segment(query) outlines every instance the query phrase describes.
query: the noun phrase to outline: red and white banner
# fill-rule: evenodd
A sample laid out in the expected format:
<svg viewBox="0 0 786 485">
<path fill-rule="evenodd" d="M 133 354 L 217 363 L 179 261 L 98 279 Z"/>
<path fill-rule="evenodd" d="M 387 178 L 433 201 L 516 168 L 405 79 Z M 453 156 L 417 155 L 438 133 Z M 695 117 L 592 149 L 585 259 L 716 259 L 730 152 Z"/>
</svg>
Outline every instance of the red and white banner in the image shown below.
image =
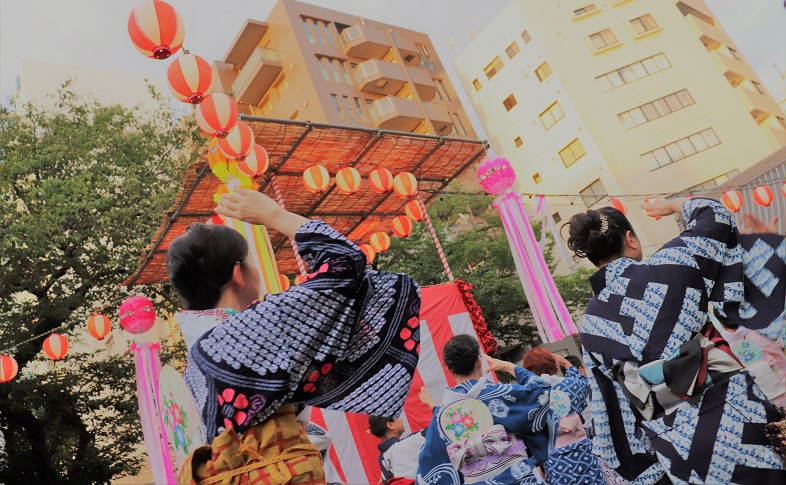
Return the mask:
<svg viewBox="0 0 786 485">
<path fill-rule="evenodd" d="M 445 367 L 442 358 L 442 349 L 454 335 L 469 334 L 477 337 L 468 312 L 458 288 L 454 283 L 422 288 L 422 301 L 420 331 L 420 360 L 401 416 L 408 431 L 418 431 L 427 426 L 431 419 L 431 410 L 421 402 L 418 396 L 421 387 L 425 385 L 435 402 L 439 403 L 446 388 L 456 383 Z M 368 415 L 322 410 L 314 408 L 311 417 L 312 421 L 328 430 L 332 437 L 333 443 L 326 461 L 327 472 L 348 485 L 377 484 L 380 478 L 377 446 L 381 440 L 368 432 Z"/>
</svg>

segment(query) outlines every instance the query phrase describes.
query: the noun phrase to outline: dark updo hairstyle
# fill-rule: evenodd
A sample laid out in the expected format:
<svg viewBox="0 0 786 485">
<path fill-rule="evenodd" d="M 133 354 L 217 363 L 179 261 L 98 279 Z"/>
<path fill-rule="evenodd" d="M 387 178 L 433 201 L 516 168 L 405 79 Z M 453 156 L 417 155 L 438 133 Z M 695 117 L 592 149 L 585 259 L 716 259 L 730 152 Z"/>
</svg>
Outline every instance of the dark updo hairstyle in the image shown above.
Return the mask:
<svg viewBox="0 0 786 485">
<path fill-rule="evenodd" d="M 168 249 L 166 263 L 169 280 L 180 298 L 182 304 L 186 310 L 204 310 L 214 308 L 221 296 L 221 288 L 230 281 L 235 266 L 238 262 L 244 264 L 249 251 L 247 241 L 236 231 L 226 226 L 195 223 L 189 226 L 185 233 L 173 240 Z"/>
<path fill-rule="evenodd" d="M 553 375 L 557 374 L 557 365 L 553 356 L 549 351 L 540 347 L 535 347 L 524 355 L 522 363 L 522 367 L 538 375 L 548 374 L 549 375 Z"/>
<path fill-rule="evenodd" d="M 597 266 L 622 256 L 625 238 L 628 230 L 635 235 L 630 223 L 620 211 L 611 207 L 605 207 L 597 210 L 589 210 L 585 213 L 576 214 L 569 221 L 569 230 L 568 247 L 579 257 L 588 259 Z M 602 223 L 605 217 L 607 224 Z"/>
<path fill-rule="evenodd" d="M 387 424 L 395 420 L 394 418 L 386 417 L 379 416 L 369 415 L 368 421 L 371 434 L 379 438 L 385 438 L 387 431 L 388 431 Z"/>
<path fill-rule="evenodd" d="M 472 336 L 465 334 L 461 334 L 454 337 L 448 341 L 443 350 L 443 359 L 449 371 L 456 375 L 465 376 L 471 374 L 480 355 L 480 347 L 478 341 Z"/>
<path fill-rule="evenodd" d="M 573 355 L 569 355 L 565 357 L 565 361 L 566 360 L 578 369 L 584 366 L 582 359 L 580 357 Z"/>
</svg>

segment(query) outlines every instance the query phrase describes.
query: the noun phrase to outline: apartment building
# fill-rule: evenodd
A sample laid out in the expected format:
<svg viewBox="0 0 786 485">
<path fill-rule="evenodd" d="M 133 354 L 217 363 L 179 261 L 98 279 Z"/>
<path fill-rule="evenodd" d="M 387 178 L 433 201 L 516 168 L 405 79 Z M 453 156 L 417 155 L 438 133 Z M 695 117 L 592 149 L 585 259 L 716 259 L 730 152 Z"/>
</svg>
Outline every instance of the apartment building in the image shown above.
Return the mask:
<svg viewBox="0 0 786 485">
<path fill-rule="evenodd" d="M 555 220 L 563 222 L 577 212 L 607 204 L 609 194 L 669 194 L 685 190 L 704 191 L 717 186 L 786 145 L 786 115 L 702 0 L 512 0 L 457 58 L 454 65 L 496 153 L 509 159 L 518 173 L 518 189 L 525 193 L 565 195 L 549 198 Z M 637 208 L 643 197 L 628 197 L 628 213 L 649 255 L 677 232 L 670 218 L 655 222 Z"/>
<path fill-rule="evenodd" d="M 447 136 L 476 138 L 474 131 L 428 35 L 391 25 L 290 0 L 279 0 L 265 22 L 247 19 L 222 61 L 213 62 L 214 90 L 234 95 L 241 113 L 274 118 L 285 118 L 343 125 L 372 127 L 389 130 Z"/>
</svg>

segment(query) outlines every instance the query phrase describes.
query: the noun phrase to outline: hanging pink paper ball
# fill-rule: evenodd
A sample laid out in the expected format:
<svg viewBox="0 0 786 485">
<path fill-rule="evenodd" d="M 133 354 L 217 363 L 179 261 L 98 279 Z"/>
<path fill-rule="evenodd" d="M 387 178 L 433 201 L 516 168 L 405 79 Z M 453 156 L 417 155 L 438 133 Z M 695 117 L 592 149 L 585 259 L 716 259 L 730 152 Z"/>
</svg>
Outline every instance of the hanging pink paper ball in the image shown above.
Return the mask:
<svg viewBox="0 0 786 485">
<path fill-rule="evenodd" d="M 477 179 L 485 191 L 490 194 L 496 195 L 504 193 L 512 187 L 517 175 L 506 158 L 485 159 L 478 167 Z"/>
<path fill-rule="evenodd" d="M 146 332 L 152 328 L 156 319 L 156 313 L 152 302 L 143 296 L 135 296 L 127 299 L 122 303 L 118 311 L 119 320 L 122 327 L 131 334 L 140 334 Z"/>
</svg>

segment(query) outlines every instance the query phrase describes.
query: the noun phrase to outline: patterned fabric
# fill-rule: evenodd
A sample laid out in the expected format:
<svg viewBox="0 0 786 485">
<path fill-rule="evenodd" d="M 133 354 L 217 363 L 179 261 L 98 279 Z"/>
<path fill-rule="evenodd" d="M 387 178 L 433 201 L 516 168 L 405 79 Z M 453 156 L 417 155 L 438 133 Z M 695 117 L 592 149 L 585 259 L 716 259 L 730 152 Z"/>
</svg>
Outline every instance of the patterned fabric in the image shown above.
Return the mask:
<svg viewBox="0 0 786 485">
<path fill-rule="evenodd" d="M 516 384 L 506 384 L 486 382 L 476 398 L 488 406 L 493 418 L 493 423 L 501 425 L 510 433 L 516 433 L 520 439 L 524 441 L 528 458 L 502 470 L 494 477 L 477 483 L 492 485 L 509 484 L 541 484 L 545 483 L 536 468 L 547 460 L 555 442 L 558 417 L 549 406 L 550 390 L 555 389 L 567 392 L 567 388 L 551 385 L 526 369 L 516 367 Z M 438 405 L 427 431 L 425 444 L 420 453 L 417 484 L 452 484 L 465 483 L 462 474 L 452 466 L 446 449 L 453 441 L 438 423 L 437 418 L 440 414 L 442 407 Z M 478 381 L 470 380 L 448 390 L 460 394 L 469 394 Z"/>
<path fill-rule="evenodd" d="M 727 375 L 668 410 L 655 410 L 655 399 L 645 398 L 640 408 L 631 404 L 624 371 L 679 354 L 679 349 L 705 328 L 709 301 L 724 305 L 761 305 L 757 295 L 746 290 L 750 269 L 744 258 L 739 236 L 728 211 L 719 203 L 705 199 L 690 199 L 683 204 L 684 217 L 689 222 L 686 230 L 647 260 L 638 262 L 624 257 L 611 262 L 590 278 L 594 295 L 589 303 L 581 332 L 585 365 L 590 379 L 592 416 L 597 435 L 593 440 L 593 452 L 625 478 L 636 484 L 654 484 L 667 473 L 673 483 L 778 483 L 786 480 L 786 470 L 764 438 L 763 426 L 775 416 L 775 409 L 745 373 Z M 721 339 L 714 341 L 719 348 L 727 344 Z M 647 422 L 645 415 L 657 418 Z"/>
<path fill-rule="evenodd" d="M 224 485 L 258 485 L 325 484 L 320 453 L 311 445 L 301 423 L 295 420 L 294 406 L 290 404 L 280 408 L 265 422 L 250 429 L 240 438 L 232 427 L 227 428 L 222 434 L 214 439 L 211 445 L 198 448 L 186 460 L 179 476 L 178 483 L 200 484 L 217 483 Z"/>
<path fill-rule="evenodd" d="M 264 421 L 285 403 L 299 403 L 348 412 L 395 416 L 401 412 L 418 358 L 419 331 L 410 329 L 408 322 L 419 321 L 420 295 L 418 284 L 406 275 L 365 271 L 366 258 L 357 247 L 322 221 L 309 221 L 298 230 L 296 240 L 301 256 L 316 274 L 305 282 L 282 293 L 270 295 L 203 334 L 190 350 L 184 376 L 204 421 L 208 443 L 230 426 L 240 433 Z"/>
</svg>

